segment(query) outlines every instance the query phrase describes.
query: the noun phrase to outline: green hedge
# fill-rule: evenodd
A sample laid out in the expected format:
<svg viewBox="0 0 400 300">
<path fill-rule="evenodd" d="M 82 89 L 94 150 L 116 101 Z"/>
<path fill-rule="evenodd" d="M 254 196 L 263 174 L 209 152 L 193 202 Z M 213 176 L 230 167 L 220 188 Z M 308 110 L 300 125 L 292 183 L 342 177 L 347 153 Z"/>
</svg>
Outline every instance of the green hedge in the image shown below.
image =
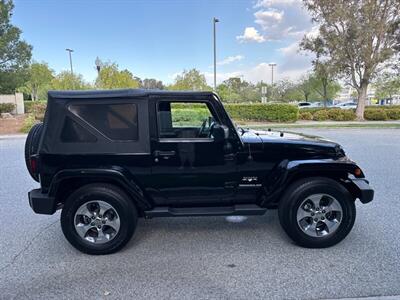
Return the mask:
<svg viewBox="0 0 400 300">
<path fill-rule="evenodd" d="M 313 114 L 311 112 L 307 111 L 301 111 L 300 109 L 299 114 L 299 119 L 302 120 L 312 120 L 313 118 Z"/>
<path fill-rule="evenodd" d="M 364 118 L 367 120 L 372 120 L 381 121 L 388 120 L 388 116 L 385 109 L 366 109 L 364 114 Z"/>
<path fill-rule="evenodd" d="M 235 120 L 250 121 L 259 121 L 282 122 L 295 122 L 298 118 L 298 109 L 296 106 L 287 104 L 225 104 L 224 106 L 230 116 Z M 197 104 L 174 104 L 173 109 L 173 122 L 181 124 L 185 124 L 185 122 L 194 121 L 198 121 L 200 122 L 206 118 L 209 114 L 208 110 L 203 105 Z"/>
<path fill-rule="evenodd" d="M 297 106 L 288 104 L 225 104 L 224 106 L 231 117 L 236 120 L 251 121 L 258 121 L 281 122 L 293 122 L 297 121 L 299 111 Z"/>
<path fill-rule="evenodd" d="M 324 108 L 306 108 L 300 110 L 299 119 L 306 120 L 310 120 L 310 113 L 312 116 L 312 120 L 319 121 L 324 121 L 328 120 L 337 121 L 351 121 L 356 119 L 355 109 Z M 365 110 L 364 116 L 366 120 L 400 120 L 400 105 L 394 106 L 367 106 Z"/>
<path fill-rule="evenodd" d="M 24 101 L 25 113 L 33 113 L 34 106 L 35 107 L 41 107 L 41 109 L 45 111 L 47 105 L 47 101 L 45 100 L 41 100 L 37 101 Z"/>
<path fill-rule="evenodd" d="M 11 113 L 15 108 L 15 104 L 11 103 L 0 103 L 0 113 Z"/>
</svg>

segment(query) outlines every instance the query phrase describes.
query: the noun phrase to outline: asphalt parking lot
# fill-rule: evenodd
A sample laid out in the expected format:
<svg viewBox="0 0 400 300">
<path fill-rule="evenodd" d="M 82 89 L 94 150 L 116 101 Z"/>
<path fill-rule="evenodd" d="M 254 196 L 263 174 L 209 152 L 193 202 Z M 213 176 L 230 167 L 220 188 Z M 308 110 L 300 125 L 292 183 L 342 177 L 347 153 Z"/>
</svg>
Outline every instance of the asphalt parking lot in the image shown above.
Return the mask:
<svg viewBox="0 0 400 300">
<path fill-rule="evenodd" d="M 376 192 L 376 199 L 368 205 L 357 204 L 357 218 L 353 230 L 343 242 L 336 246 L 326 249 L 305 249 L 295 246 L 280 228 L 276 211 L 269 211 L 265 216 L 248 218 L 239 223 L 229 222 L 225 217 L 187 218 L 140 220 L 135 236 L 121 252 L 107 256 L 91 256 L 83 254 L 72 248 L 63 237 L 59 223 L 59 213 L 52 216 L 35 215 L 28 206 L 27 191 L 38 186 L 29 176 L 25 168 L 23 157 L 24 139 L 0 139 L 0 299 L 42 298 L 47 299 L 77 298 L 108 299 L 130 298 L 135 299 L 169 299 L 310 299 L 400 295 L 400 129 L 306 129 L 301 131 L 326 137 L 341 143 L 349 156 L 358 162 L 365 172 Z"/>
</svg>

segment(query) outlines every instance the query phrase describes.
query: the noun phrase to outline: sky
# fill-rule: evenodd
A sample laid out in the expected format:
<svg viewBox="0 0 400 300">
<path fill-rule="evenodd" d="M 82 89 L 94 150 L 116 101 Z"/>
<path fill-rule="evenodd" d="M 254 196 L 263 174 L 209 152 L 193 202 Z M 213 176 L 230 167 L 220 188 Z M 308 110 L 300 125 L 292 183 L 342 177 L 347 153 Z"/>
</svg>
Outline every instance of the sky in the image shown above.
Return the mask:
<svg viewBox="0 0 400 300">
<path fill-rule="evenodd" d="M 33 59 L 40 62 L 45 60 L 55 72 L 69 70 L 69 60 L 66 48 L 74 49 L 72 56 L 74 72 L 80 73 L 89 82 L 94 81 L 96 77 L 95 60 L 97 56 L 104 61 L 116 62 L 121 69 L 127 69 L 140 78 L 157 78 L 168 84 L 173 82 L 175 77 L 184 70 L 195 68 L 204 73 L 209 84 L 213 82 L 213 17 L 217 17 L 220 21 L 217 25 L 217 83 L 231 77 L 239 77 L 255 83 L 262 80 L 266 82 L 271 82 L 271 69 L 267 64 L 273 62 L 277 64 L 274 74 L 274 80 L 286 78 L 294 80 L 298 79 L 311 68 L 311 56 L 298 52 L 298 43 L 305 34 L 312 34 L 314 28 L 310 17 L 302 6 L 301 0 L 131 0 L 14 0 L 15 7 L 12 22 L 22 30 L 22 37 L 33 46 Z"/>
</svg>

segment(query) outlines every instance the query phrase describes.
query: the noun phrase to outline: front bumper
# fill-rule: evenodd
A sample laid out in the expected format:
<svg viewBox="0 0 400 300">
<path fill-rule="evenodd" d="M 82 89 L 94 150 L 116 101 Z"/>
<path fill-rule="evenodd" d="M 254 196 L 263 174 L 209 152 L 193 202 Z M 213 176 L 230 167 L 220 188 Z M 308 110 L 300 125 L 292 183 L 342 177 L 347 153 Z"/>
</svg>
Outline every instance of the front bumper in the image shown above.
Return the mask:
<svg viewBox="0 0 400 300">
<path fill-rule="evenodd" d="M 360 178 L 355 178 L 351 180 L 357 190 L 358 194 L 358 197 L 363 204 L 368 203 L 372 201 L 374 196 L 374 190 L 370 187 L 369 183 L 366 179 Z"/>
<path fill-rule="evenodd" d="M 35 190 L 31 190 L 28 194 L 29 199 L 29 203 L 34 212 L 38 214 L 48 214 L 50 215 L 55 213 L 56 209 L 56 204 L 57 204 L 54 197 L 48 196 L 48 194 L 44 193 L 42 193 L 41 189 L 33 189 Z"/>
</svg>

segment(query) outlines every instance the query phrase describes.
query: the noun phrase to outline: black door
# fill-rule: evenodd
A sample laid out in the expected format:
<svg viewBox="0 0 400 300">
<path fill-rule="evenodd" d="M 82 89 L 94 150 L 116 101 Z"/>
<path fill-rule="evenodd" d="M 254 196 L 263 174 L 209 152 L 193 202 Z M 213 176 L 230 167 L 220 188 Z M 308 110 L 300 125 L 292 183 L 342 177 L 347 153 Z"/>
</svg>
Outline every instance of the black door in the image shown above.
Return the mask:
<svg viewBox="0 0 400 300">
<path fill-rule="evenodd" d="M 152 169 L 152 185 L 154 189 L 151 193 L 157 205 L 189 206 L 194 205 L 212 205 L 231 204 L 234 189 L 235 163 L 234 156 L 226 154 L 224 142 L 215 141 L 211 130 L 219 121 L 210 103 L 206 102 L 164 101 L 160 100 L 157 104 L 158 139 L 152 145 L 153 164 Z"/>
</svg>

